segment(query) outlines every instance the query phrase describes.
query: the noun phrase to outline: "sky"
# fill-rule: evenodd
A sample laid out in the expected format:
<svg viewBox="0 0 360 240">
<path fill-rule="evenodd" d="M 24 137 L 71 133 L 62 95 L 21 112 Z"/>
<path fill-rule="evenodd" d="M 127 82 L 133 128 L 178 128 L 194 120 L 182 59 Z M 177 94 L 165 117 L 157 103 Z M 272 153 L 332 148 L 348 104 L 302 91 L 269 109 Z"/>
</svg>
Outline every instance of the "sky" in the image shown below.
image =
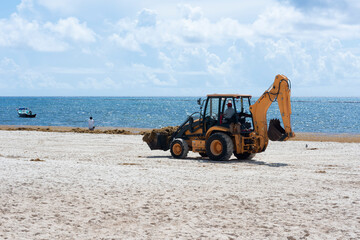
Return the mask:
<svg viewBox="0 0 360 240">
<path fill-rule="evenodd" d="M 303 97 L 317 96 L 344 97 L 360 97 L 360 0 L 258 0 L 249 1 L 229 0 L 186 0 L 182 1 L 142 0 L 127 1 L 123 0 L 2 0 L 0 11 L 0 96 L 202 96 L 212 93 L 234 93 L 260 96 L 273 82 L 276 74 L 285 74 L 292 82 L 292 96 Z"/>
</svg>

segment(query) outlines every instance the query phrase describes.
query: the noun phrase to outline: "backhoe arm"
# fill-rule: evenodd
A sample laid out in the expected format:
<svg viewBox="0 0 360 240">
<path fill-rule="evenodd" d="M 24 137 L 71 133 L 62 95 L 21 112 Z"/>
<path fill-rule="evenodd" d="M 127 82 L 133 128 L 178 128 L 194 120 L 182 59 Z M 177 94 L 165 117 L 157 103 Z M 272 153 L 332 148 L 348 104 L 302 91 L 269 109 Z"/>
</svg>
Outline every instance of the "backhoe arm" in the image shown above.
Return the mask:
<svg viewBox="0 0 360 240">
<path fill-rule="evenodd" d="M 296 135 L 292 132 L 290 119 L 291 113 L 291 106 L 290 97 L 291 93 L 290 80 L 286 76 L 282 75 L 276 75 L 274 82 L 270 88 L 262 94 L 262 95 L 254 104 L 250 106 L 250 110 L 253 116 L 255 135 L 258 139 L 258 151 L 264 151 L 266 148 L 268 143 L 268 139 L 275 141 L 285 141 L 291 137 L 293 137 Z M 282 119 L 285 129 L 280 126 L 280 121 L 276 119 L 270 121 L 269 132 L 267 129 L 267 119 L 266 117 L 268 109 L 272 103 L 277 100 L 278 103 Z"/>
</svg>

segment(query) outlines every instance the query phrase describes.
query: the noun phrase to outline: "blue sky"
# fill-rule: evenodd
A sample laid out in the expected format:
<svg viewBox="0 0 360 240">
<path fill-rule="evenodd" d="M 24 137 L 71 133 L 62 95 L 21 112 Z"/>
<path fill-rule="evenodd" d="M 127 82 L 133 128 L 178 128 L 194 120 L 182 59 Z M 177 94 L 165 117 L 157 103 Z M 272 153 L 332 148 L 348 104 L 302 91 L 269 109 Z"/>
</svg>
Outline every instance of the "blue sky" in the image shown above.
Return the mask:
<svg viewBox="0 0 360 240">
<path fill-rule="evenodd" d="M 209 93 L 240 93 L 258 96 L 270 86 L 276 74 L 281 73 L 292 79 L 292 96 L 360 96 L 360 0 L 315 0 L 311 1 L 261 0 L 248 1 L 228 0 L 149 1 L 102 0 L 29 0 L 15 1 L 6 0 L 1 2 L 0 15 L 0 96 L 202 96 Z"/>
</svg>

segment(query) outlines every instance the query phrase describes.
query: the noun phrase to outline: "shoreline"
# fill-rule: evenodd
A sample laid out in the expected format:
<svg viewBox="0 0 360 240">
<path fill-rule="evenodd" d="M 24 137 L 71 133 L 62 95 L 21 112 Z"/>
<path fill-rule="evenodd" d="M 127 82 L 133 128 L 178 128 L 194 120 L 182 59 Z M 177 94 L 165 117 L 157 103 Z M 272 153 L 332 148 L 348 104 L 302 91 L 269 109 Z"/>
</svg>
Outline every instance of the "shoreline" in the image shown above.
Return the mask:
<svg viewBox="0 0 360 240">
<path fill-rule="evenodd" d="M 142 135 L 153 130 L 150 128 L 140 128 L 118 127 L 98 127 L 93 131 L 88 130 L 88 128 L 84 127 L 78 127 L 56 126 L 44 126 L 22 125 L 0 125 L 0 130 L 7 131 L 30 131 L 53 132 L 69 132 L 82 133 L 105 134 L 113 134 L 136 135 Z M 355 134 L 343 133 L 325 133 L 303 132 L 295 132 L 296 135 L 295 138 L 290 139 L 289 141 L 302 141 L 325 142 L 332 142 L 355 143 L 360 143 L 360 134 L 354 133 Z"/>
<path fill-rule="evenodd" d="M 110 134 L 116 134 L 137 135 L 141 135 L 145 132 L 150 131 L 153 129 L 143 128 L 139 128 L 117 127 L 97 127 L 92 131 L 90 130 L 86 127 L 79 127 L 57 126 L 44 126 L 24 125 L 0 125 L 0 130 L 11 131 L 30 131 L 53 132 L 67 132 L 86 133 L 103 134 L 101 133 Z"/>
</svg>

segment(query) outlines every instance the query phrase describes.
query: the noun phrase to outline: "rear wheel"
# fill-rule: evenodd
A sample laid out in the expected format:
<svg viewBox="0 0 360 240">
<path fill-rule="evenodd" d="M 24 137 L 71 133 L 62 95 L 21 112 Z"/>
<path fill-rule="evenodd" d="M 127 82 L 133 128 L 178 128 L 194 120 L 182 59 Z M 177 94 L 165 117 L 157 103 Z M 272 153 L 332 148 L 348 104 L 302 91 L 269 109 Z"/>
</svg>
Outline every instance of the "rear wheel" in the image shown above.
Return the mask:
<svg viewBox="0 0 360 240">
<path fill-rule="evenodd" d="M 233 152 L 233 143 L 230 137 L 224 133 L 216 133 L 212 135 L 211 135 L 209 139 L 207 140 L 206 145 L 206 152 L 210 159 L 213 160 L 220 160 L 224 161 L 225 160 L 229 160 Z"/>
<path fill-rule="evenodd" d="M 238 158 L 236 159 L 243 160 L 251 160 L 255 155 L 255 153 L 251 154 L 252 153 L 246 153 L 240 154 L 234 153 L 234 155 Z"/>
<path fill-rule="evenodd" d="M 186 141 L 182 139 L 174 139 L 171 143 L 170 150 L 171 154 L 174 158 L 181 159 L 185 158 L 187 156 L 189 149 L 188 145 Z"/>
</svg>

